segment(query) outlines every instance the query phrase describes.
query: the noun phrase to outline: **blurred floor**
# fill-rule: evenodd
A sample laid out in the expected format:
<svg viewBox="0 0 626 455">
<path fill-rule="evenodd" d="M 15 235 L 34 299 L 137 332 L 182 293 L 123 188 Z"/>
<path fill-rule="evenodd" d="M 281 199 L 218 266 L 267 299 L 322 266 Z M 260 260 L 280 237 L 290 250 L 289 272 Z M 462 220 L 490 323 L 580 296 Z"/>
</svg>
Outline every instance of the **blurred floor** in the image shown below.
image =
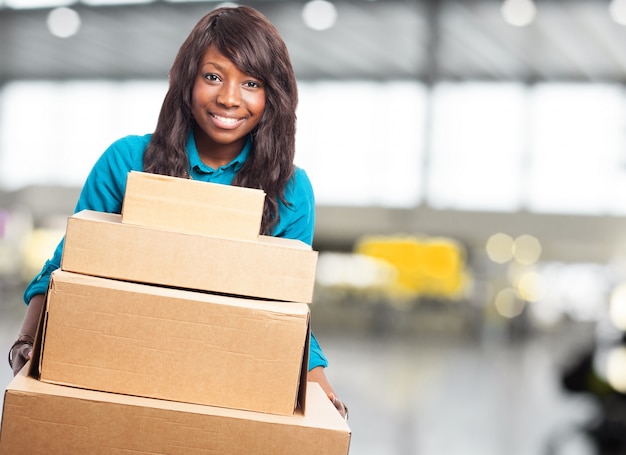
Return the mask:
<svg viewBox="0 0 626 455">
<path fill-rule="evenodd" d="M 589 336 L 588 330 L 578 328 L 542 336 L 512 341 L 501 332 L 484 333 L 479 337 L 428 335 L 398 338 L 381 332 L 375 337 L 330 331 L 315 325 L 315 310 L 313 310 L 314 329 L 331 363 L 327 372 L 333 384 L 350 409 L 350 425 L 353 432 L 350 455 L 596 455 L 588 443 L 576 429 L 594 415 L 594 406 L 587 398 L 568 395 L 559 386 L 559 364 L 578 349 Z M 4 356 L 18 331 L 24 312 L 20 286 L 0 287 L 0 354 Z M 0 359 L 0 381 L 3 390 L 12 378 L 5 360 Z"/>
<path fill-rule="evenodd" d="M 592 403 L 585 398 L 568 395 L 561 391 L 554 359 L 557 348 L 552 340 L 535 340 L 510 346 L 491 341 L 475 344 L 452 339 L 430 341 L 426 339 L 409 341 L 341 338 L 318 336 L 333 364 L 327 373 L 350 407 L 351 414 L 350 423 L 354 433 L 351 454 L 356 455 L 547 455 L 566 454 L 589 455 L 595 453 L 577 429 L 592 417 L 594 410 Z"/>
</svg>

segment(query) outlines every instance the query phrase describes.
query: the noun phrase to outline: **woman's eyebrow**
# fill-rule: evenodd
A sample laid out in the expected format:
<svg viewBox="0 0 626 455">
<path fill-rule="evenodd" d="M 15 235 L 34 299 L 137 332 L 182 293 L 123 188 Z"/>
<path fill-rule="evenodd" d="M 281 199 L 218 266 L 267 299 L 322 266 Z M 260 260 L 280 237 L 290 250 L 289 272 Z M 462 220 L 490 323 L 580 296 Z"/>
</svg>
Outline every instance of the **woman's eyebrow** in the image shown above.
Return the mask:
<svg viewBox="0 0 626 455">
<path fill-rule="evenodd" d="M 208 62 L 203 62 L 201 66 L 203 68 L 206 66 L 211 66 L 217 69 L 222 69 L 221 65 L 218 63 L 217 63 L 210 61 L 206 61 Z"/>
</svg>

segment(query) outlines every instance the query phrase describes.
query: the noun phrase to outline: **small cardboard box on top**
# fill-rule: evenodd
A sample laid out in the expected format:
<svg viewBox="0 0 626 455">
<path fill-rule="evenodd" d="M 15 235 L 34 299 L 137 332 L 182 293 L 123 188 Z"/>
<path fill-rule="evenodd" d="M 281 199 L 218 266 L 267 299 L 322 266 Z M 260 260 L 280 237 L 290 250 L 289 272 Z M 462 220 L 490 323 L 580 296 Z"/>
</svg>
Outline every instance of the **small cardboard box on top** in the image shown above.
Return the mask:
<svg viewBox="0 0 626 455">
<path fill-rule="evenodd" d="M 184 233 L 209 235 L 213 236 L 246 240 L 254 240 L 259 236 L 265 197 L 265 193 L 261 190 L 185 179 L 135 171 L 131 171 L 128 175 L 122 210 L 122 223 L 166 229 Z"/>
<path fill-rule="evenodd" d="M 283 416 L 108 393 L 45 383 L 25 375 L 25 368 L 12 381 L 5 391 L 0 442 L 0 455 L 54 455 L 83 454 L 96 455 L 129 453 L 181 455 L 199 454 L 258 455 L 348 455 L 351 431 L 317 383 L 309 383 L 307 390 L 307 411 L 290 416 Z"/>
<path fill-rule="evenodd" d="M 262 236 L 253 241 L 231 239 L 202 235 L 197 235 L 121 223 L 121 215 L 84 210 L 68 218 L 61 268 L 66 271 L 115 279 L 266 299 L 305 303 L 312 302 L 318 253 L 305 243 L 297 240 Z"/>
<path fill-rule="evenodd" d="M 140 284 L 89 276 L 56 270 L 52 274 L 40 330 L 37 374 L 41 381 L 95 390 L 283 415 L 293 415 L 296 409 L 305 407 L 304 399 L 308 364 L 310 311 L 308 304 L 247 299 Z"/>
</svg>

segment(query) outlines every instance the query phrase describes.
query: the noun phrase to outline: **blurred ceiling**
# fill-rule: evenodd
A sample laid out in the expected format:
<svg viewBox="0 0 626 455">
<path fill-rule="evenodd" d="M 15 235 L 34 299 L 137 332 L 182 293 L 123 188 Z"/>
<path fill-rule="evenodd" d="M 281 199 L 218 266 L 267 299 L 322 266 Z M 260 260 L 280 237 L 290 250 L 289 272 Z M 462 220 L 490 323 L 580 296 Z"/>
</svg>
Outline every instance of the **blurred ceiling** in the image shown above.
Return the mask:
<svg viewBox="0 0 626 455">
<path fill-rule="evenodd" d="M 544 81 L 626 82 L 626 27 L 614 23 L 608 13 L 609 0 L 550 1 L 537 0 L 538 12 L 534 24 L 520 28 L 506 24 L 500 13 L 501 0 L 376 0 L 337 0 L 338 20 L 334 27 L 325 31 L 311 30 L 304 25 L 301 14 L 304 1 L 248 0 L 248 4 L 262 11 L 278 28 L 288 45 L 299 80 L 338 79 L 410 79 L 431 83 L 441 80 L 523 81 L 529 83 Z M 82 24 L 77 35 L 66 39 L 56 38 L 48 32 L 46 22 L 49 9 L 24 10 L 0 9 L 0 84 L 19 79 L 95 79 L 166 78 L 169 67 L 180 45 L 196 22 L 217 4 L 213 2 L 168 3 L 163 0 L 144 5 L 92 7 L 77 2 L 72 7 L 80 13 Z M 617 253 L 626 254 L 626 218 L 545 216 L 522 213 L 509 214 L 438 212 L 425 207 L 399 211 L 371 208 L 319 207 L 316 238 L 321 247 L 349 248 L 358 236 L 369 233 L 421 232 L 448 235 L 462 240 L 469 245 L 484 245 L 489 235 L 499 230 L 513 234 L 532 233 L 550 245 L 544 255 L 546 260 L 609 262 Z"/>
<path fill-rule="evenodd" d="M 329 79 L 414 79 L 430 82 L 442 80 L 547 81 L 626 81 L 626 28 L 614 22 L 608 14 L 609 0 L 548 1 L 538 0 L 536 21 L 525 27 L 515 27 L 505 23 L 500 12 L 501 0 L 387 0 L 337 0 L 338 21 L 332 29 L 317 31 L 305 27 L 302 18 L 303 1 L 278 1 L 250 0 L 245 2 L 265 13 L 277 27 L 287 42 L 298 77 L 302 80 Z M 77 35 L 65 39 L 54 37 L 46 29 L 47 9 L 24 10 L 0 9 L 0 80 L 55 78 L 164 78 L 178 48 L 195 23 L 218 3 L 201 1 L 170 3 L 161 0 L 150 4 L 95 7 L 76 2 L 72 7 L 81 15 L 81 27 Z"/>
</svg>

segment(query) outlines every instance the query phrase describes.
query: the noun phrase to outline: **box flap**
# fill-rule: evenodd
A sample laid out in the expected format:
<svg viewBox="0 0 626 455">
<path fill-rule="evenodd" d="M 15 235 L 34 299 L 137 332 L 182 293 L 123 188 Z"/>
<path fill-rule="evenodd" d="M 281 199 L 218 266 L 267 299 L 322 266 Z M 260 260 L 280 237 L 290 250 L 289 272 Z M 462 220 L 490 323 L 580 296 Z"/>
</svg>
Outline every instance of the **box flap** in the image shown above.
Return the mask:
<svg viewBox="0 0 626 455">
<path fill-rule="evenodd" d="M 43 354 L 42 344 L 45 337 L 45 328 L 47 324 L 48 293 L 51 285 L 52 285 L 52 280 L 50 280 L 48 291 L 44 297 L 44 302 L 38 324 L 33 349 L 31 356 L 31 360 L 28 365 L 28 374 L 36 378 L 40 377 L 41 358 Z M 22 370 L 22 371 L 26 371 L 26 365 Z"/>
<path fill-rule="evenodd" d="M 310 320 L 310 313 L 307 318 L 307 329 L 306 340 L 303 351 L 300 381 L 298 392 L 296 407 L 299 407 L 303 413 L 306 412 L 306 399 L 307 389 L 308 379 L 307 381 L 308 373 L 310 346 L 311 327 Z"/>
</svg>

